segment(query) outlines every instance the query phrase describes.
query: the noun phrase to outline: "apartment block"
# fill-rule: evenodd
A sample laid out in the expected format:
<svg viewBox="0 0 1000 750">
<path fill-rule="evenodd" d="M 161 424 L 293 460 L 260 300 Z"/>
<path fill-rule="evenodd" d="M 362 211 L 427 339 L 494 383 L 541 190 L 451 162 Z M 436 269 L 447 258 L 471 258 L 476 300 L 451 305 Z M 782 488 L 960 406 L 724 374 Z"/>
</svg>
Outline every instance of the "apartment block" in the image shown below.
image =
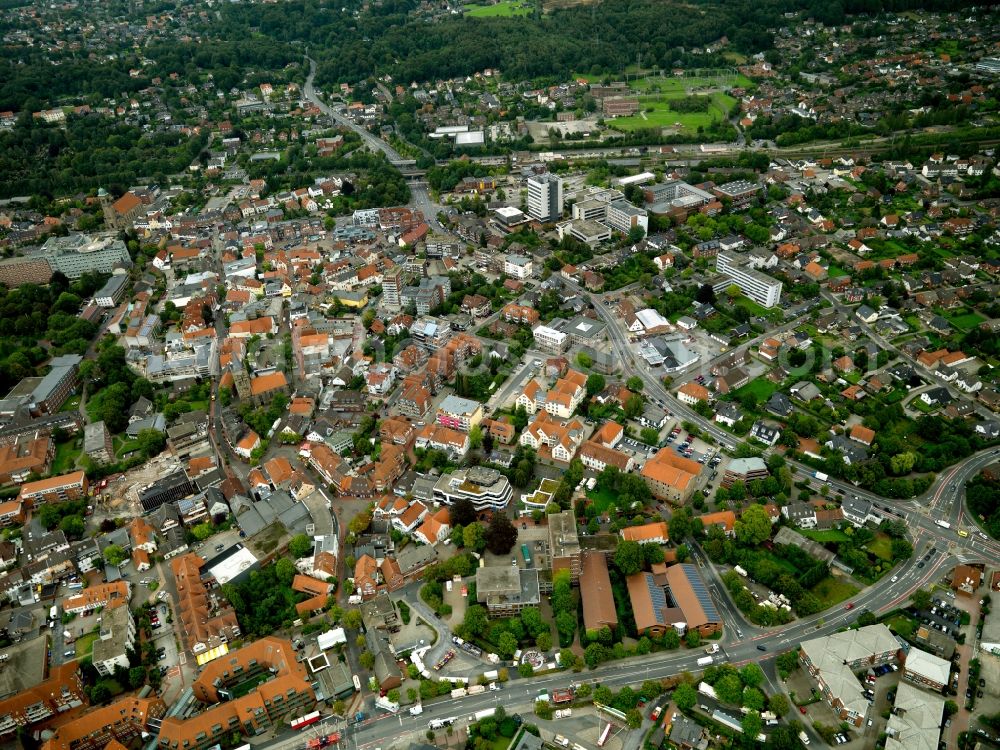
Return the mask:
<svg viewBox="0 0 1000 750">
<path fill-rule="evenodd" d="M 717 295 L 723 293 L 730 285 L 734 284 L 740 288 L 741 292 L 750 299 L 763 307 L 770 308 L 779 304 L 782 290 L 782 282 L 750 267 L 746 258 L 729 252 L 719 252 L 717 258 L 717 270 L 724 278 L 712 284 Z"/>
</svg>

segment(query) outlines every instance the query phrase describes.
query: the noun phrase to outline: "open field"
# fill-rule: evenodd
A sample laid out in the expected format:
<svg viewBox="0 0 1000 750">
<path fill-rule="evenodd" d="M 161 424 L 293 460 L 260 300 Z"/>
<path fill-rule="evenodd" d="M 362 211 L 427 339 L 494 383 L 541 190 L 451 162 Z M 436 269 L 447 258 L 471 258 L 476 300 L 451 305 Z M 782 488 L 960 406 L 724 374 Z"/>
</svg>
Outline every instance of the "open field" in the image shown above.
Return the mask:
<svg viewBox="0 0 1000 750">
<path fill-rule="evenodd" d="M 984 319 L 981 315 L 974 313 L 968 313 L 945 318 L 954 326 L 963 331 L 968 331 L 982 323 Z"/>
<path fill-rule="evenodd" d="M 727 75 L 703 77 L 699 76 L 673 76 L 669 77 L 653 76 L 628 82 L 630 87 L 637 91 L 678 96 L 693 94 L 703 91 L 717 90 L 732 87 L 746 87 L 752 85 L 751 80 L 740 74 L 733 76 Z"/>
<path fill-rule="evenodd" d="M 775 384 L 763 378 L 755 378 L 745 385 L 733 392 L 737 401 L 744 393 L 752 393 L 757 397 L 759 404 L 768 400 L 777 388 Z"/>
<path fill-rule="evenodd" d="M 882 560 L 891 562 L 892 558 L 891 538 L 886 534 L 880 532 L 873 541 L 867 545 L 867 549 Z"/>
<path fill-rule="evenodd" d="M 607 121 L 608 126 L 616 130 L 627 132 L 649 128 L 676 128 L 682 132 L 693 133 L 700 127 L 705 127 L 716 121 L 723 120 L 736 100 L 722 93 L 711 94 L 711 104 L 706 112 L 679 112 L 670 108 L 670 101 L 683 98 L 683 94 L 678 95 L 656 94 L 639 96 L 640 113 L 632 116 L 616 118 Z"/>
<path fill-rule="evenodd" d="M 504 1 L 491 5 L 475 5 L 471 4 L 465 6 L 466 15 L 477 18 L 496 17 L 507 17 L 529 15 L 534 11 L 534 4 L 520 0 L 502 0 Z"/>
<path fill-rule="evenodd" d="M 858 589 L 854 586 L 831 575 L 812 588 L 812 593 L 819 598 L 823 609 L 828 608 L 846 600 L 857 593 Z"/>
</svg>

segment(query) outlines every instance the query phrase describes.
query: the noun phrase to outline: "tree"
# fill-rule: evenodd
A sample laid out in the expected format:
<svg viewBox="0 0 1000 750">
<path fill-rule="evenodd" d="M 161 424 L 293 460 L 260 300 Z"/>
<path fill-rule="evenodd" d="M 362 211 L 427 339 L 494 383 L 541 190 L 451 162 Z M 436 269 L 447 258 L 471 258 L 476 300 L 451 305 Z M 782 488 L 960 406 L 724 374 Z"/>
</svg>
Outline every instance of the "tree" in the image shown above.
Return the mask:
<svg viewBox="0 0 1000 750">
<path fill-rule="evenodd" d="M 503 555 L 508 554 L 516 542 L 517 538 L 517 530 L 506 515 L 498 512 L 493 514 L 485 535 L 486 547 L 492 554 Z"/>
<path fill-rule="evenodd" d="M 469 444 L 471 449 L 477 450 L 482 446 L 483 440 L 483 433 L 482 429 L 479 425 L 475 425 L 469 432 Z"/>
<path fill-rule="evenodd" d="M 544 632 L 537 635 L 536 639 L 536 646 L 540 651 L 545 652 L 549 651 L 552 647 L 552 637 L 548 632 Z"/>
<path fill-rule="evenodd" d="M 467 607 L 463 620 L 463 624 L 468 635 L 475 636 L 481 636 L 487 632 L 489 624 L 485 608 L 480 605 L 477 604 Z"/>
<path fill-rule="evenodd" d="M 308 556 L 313 551 L 313 542 L 311 538 L 304 534 L 298 534 L 289 541 L 289 553 L 293 558 L 298 559 Z"/>
<path fill-rule="evenodd" d="M 751 738 L 755 738 L 759 736 L 763 728 L 763 721 L 759 712 L 752 710 L 744 716 L 741 722 L 741 726 L 745 737 Z"/>
<path fill-rule="evenodd" d="M 70 515 L 62 518 L 59 523 L 59 528 L 65 533 L 67 537 L 74 539 L 81 539 L 85 532 L 85 525 L 83 519 L 77 515 Z"/>
<path fill-rule="evenodd" d="M 714 687 L 717 695 L 720 701 L 733 705 L 740 705 L 742 698 L 743 690 L 743 686 L 741 681 L 737 674 L 730 673 L 724 676 L 715 683 Z"/>
<path fill-rule="evenodd" d="M 669 650 L 674 650 L 680 647 L 680 636 L 677 631 L 671 628 L 664 633 L 663 642 L 664 647 Z"/>
<path fill-rule="evenodd" d="M 740 670 L 740 678 L 744 685 L 748 687 L 758 687 L 764 682 L 764 674 L 760 666 L 756 663 L 750 662 Z"/>
<path fill-rule="evenodd" d="M 689 629 L 685 636 L 685 642 L 689 648 L 697 648 L 701 642 L 701 637 L 699 632 L 695 629 Z"/>
<path fill-rule="evenodd" d="M 505 631 L 501 633 L 496 643 L 497 651 L 497 655 L 502 659 L 506 660 L 511 659 L 518 648 L 518 644 L 517 640 L 513 634 Z"/>
<path fill-rule="evenodd" d="M 275 573 L 277 578 L 280 583 L 286 586 L 290 586 L 297 572 L 294 563 L 290 559 L 282 557 L 275 564 Z"/>
<path fill-rule="evenodd" d="M 480 554 L 486 546 L 485 531 L 481 523 L 475 522 L 464 527 L 463 532 L 463 546 L 467 548 Z"/>
<path fill-rule="evenodd" d="M 776 664 L 783 680 L 799 667 L 798 654 L 795 650 L 787 651 L 779 655 L 776 660 Z"/>
<path fill-rule="evenodd" d="M 636 375 L 629 377 L 626 381 L 626 388 L 634 393 L 640 393 L 643 391 L 644 385 L 642 378 Z"/>
<path fill-rule="evenodd" d="M 765 697 L 763 693 L 756 688 L 750 687 L 745 687 L 743 692 L 742 703 L 743 707 L 756 711 L 763 711 L 765 704 Z"/>
<path fill-rule="evenodd" d="M 534 672 L 533 666 L 529 663 L 525 662 L 518 666 L 518 673 L 520 677 L 525 678 L 529 678 L 533 676 Z"/>
<path fill-rule="evenodd" d="M 587 395 L 591 397 L 600 393 L 605 389 L 606 385 L 605 379 L 601 374 L 594 373 L 589 375 L 586 381 L 586 389 Z"/>
<path fill-rule="evenodd" d="M 669 523 L 669 537 L 675 544 L 691 535 L 691 521 L 690 512 L 685 509 L 679 509 L 672 514 Z"/>
<path fill-rule="evenodd" d="M 585 662 L 589 668 L 593 669 L 603 662 L 607 659 L 607 650 L 601 643 L 591 643 L 585 648 L 584 655 Z M 595 691 L 595 701 L 597 700 Z"/>
<path fill-rule="evenodd" d="M 932 598 L 931 593 L 923 589 L 919 589 L 912 594 L 911 601 L 913 607 L 918 610 L 927 610 L 931 608 L 932 604 Z"/>
<path fill-rule="evenodd" d="M 715 294 L 712 285 L 708 284 L 704 284 L 699 286 L 695 294 L 696 301 L 706 304 L 713 304 L 715 301 Z"/>
<path fill-rule="evenodd" d="M 738 297 L 742 294 L 740 287 L 736 284 L 730 284 L 726 289 L 726 293 L 728 297 L 732 300 Z"/>
<path fill-rule="evenodd" d="M 147 675 L 145 668 L 138 666 L 136 667 L 132 667 L 129 671 L 129 684 L 132 689 L 139 689 L 145 684 Z"/>
<path fill-rule="evenodd" d="M 362 667 L 367 670 L 370 670 L 374 667 L 375 659 L 374 655 L 365 649 L 359 656 L 359 662 Z"/>
<path fill-rule="evenodd" d="M 198 524 L 191 528 L 191 532 L 197 541 L 202 542 L 208 539 L 214 533 L 214 529 L 210 523 L 204 522 L 205 523 Z"/>
<path fill-rule="evenodd" d="M 642 544 L 642 550 L 645 564 L 650 565 L 663 563 L 665 559 L 665 554 L 663 549 L 659 544 L 653 543 Z"/>
<path fill-rule="evenodd" d="M 790 708 L 788 698 L 782 693 L 774 693 L 769 697 L 768 704 L 768 709 L 777 716 L 780 717 L 788 713 Z"/>
<path fill-rule="evenodd" d="M 164 433 L 154 429 L 147 429 L 139 432 L 137 439 L 139 449 L 147 459 L 158 455 L 163 451 L 166 446 L 166 437 Z"/>
<path fill-rule="evenodd" d="M 763 505 L 755 504 L 746 509 L 734 525 L 736 536 L 739 541 L 749 546 L 755 546 L 769 538 L 771 531 L 771 521 Z"/>
<path fill-rule="evenodd" d="M 642 713 L 636 708 L 626 711 L 626 722 L 630 729 L 637 729 L 641 726 L 642 720 Z"/>
<path fill-rule="evenodd" d="M 344 628 L 349 629 L 358 629 L 361 627 L 363 620 L 360 610 L 354 609 L 350 609 L 344 612 L 343 618 L 341 623 Z"/>
<path fill-rule="evenodd" d="M 120 545 L 112 544 L 104 549 L 104 559 L 107 564 L 116 567 L 129 558 L 129 555 Z"/>
<path fill-rule="evenodd" d="M 461 498 L 448 508 L 451 522 L 453 526 L 459 525 L 464 527 L 476 521 L 477 517 L 475 508 L 471 501 L 465 498 Z"/>
<path fill-rule="evenodd" d="M 614 563 L 624 577 L 642 571 L 644 563 L 644 557 L 641 543 L 633 541 L 625 540 L 619 540 L 616 549 L 614 557 Z"/>
<path fill-rule="evenodd" d="M 579 366 L 585 369 L 589 369 L 592 365 L 592 359 L 586 352 L 581 351 L 577 355 L 576 359 Z"/>
<path fill-rule="evenodd" d="M 633 419 L 643 412 L 644 401 L 641 395 L 637 394 L 633 394 L 627 398 L 624 407 L 624 413 L 627 418 Z"/>
<path fill-rule="evenodd" d="M 684 682 L 677 686 L 673 694 L 673 699 L 679 709 L 686 712 L 692 709 L 697 702 L 698 698 L 697 692 L 691 684 Z"/>
<path fill-rule="evenodd" d="M 593 694 L 594 702 L 606 706 L 611 705 L 614 699 L 614 693 L 606 686 L 602 685 L 594 689 Z"/>
</svg>

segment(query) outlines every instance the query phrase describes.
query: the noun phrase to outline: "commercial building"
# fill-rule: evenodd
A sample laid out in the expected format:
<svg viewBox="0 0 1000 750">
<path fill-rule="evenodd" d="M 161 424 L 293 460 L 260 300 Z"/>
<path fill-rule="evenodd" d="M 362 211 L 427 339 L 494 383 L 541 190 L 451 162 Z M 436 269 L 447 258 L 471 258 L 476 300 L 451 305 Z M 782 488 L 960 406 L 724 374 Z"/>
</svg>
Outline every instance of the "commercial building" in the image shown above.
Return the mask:
<svg viewBox="0 0 1000 750">
<path fill-rule="evenodd" d="M 115 274 L 108 280 L 100 290 L 95 293 L 94 298 L 95 303 L 100 307 L 109 308 L 116 307 L 123 297 L 127 286 L 128 276 L 124 274 Z"/>
<path fill-rule="evenodd" d="M 85 425 L 84 429 L 83 452 L 96 463 L 101 464 L 110 463 L 115 457 L 111 436 L 103 420 Z"/>
<path fill-rule="evenodd" d="M 561 178 L 551 173 L 545 173 L 529 177 L 527 181 L 527 204 L 528 214 L 531 218 L 544 222 L 556 221 L 563 213 L 563 182 Z"/>
<path fill-rule="evenodd" d="M 640 227 L 644 232 L 648 231 L 648 215 L 646 210 L 635 206 L 626 200 L 618 200 L 607 204 L 606 223 L 613 229 L 628 234 L 633 228 Z"/>
<path fill-rule="evenodd" d="M 713 289 L 716 294 L 722 294 L 730 285 L 735 284 L 746 297 L 766 308 L 770 308 L 779 305 L 783 283 L 761 272 L 749 267 L 746 257 L 723 251 L 718 253 L 717 260 L 717 271 L 723 275 L 722 279 L 713 283 Z"/>
<path fill-rule="evenodd" d="M 440 477 L 434 485 L 433 498 L 449 506 L 460 499 L 470 500 L 477 511 L 488 510 L 503 510 L 512 498 L 512 490 L 508 479 L 497 470 L 483 467 L 473 467 L 466 469 L 460 469 Z"/>
<path fill-rule="evenodd" d="M 18 405 L 25 405 L 32 414 L 52 415 L 57 413 L 79 384 L 78 371 L 83 358 L 78 355 L 68 354 L 52 358 L 49 362 L 49 372 L 41 377 L 31 377 L 22 379 L 3 401 L 8 408 L 14 408 Z"/>
<path fill-rule="evenodd" d="M 67 597 L 62 601 L 62 608 L 65 613 L 77 614 L 102 608 L 112 610 L 123 607 L 127 609 L 130 593 L 130 584 L 125 580 L 119 580 L 90 586 L 75 595 Z"/>
<path fill-rule="evenodd" d="M 510 617 L 518 615 L 524 608 L 539 605 L 541 598 L 538 579 L 538 571 L 534 569 L 525 569 L 509 565 L 477 567 L 476 576 L 477 601 L 485 604 L 490 617 Z"/>
<path fill-rule="evenodd" d="M 71 279 L 80 278 L 84 273 L 91 272 L 110 274 L 117 268 L 129 268 L 133 264 L 125 243 L 114 232 L 91 235 L 78 234 L 61 237 L 50 237 L 44 244 L 36 256 L 45 259 L 54 271 L 59 271 Z"/>
<path fill-rule="evenodd" d="M 747 458 L 735 458 L 730 461 L 723 476 L 722 486 L 727 488 L 737 481 L 745 483 L 758 479 L 764 479 L 770 476 L 765 462 L 761 457 L 749 457 Z"/>
<path fill-rule="evenodd" d="M 829 705 L 840 718 L 858 727 L 863 727 L 870 705 L 864 695 L 862 685 L 855 673 L 896 660 L 901 646 L 886 625 L 878 624 L 835 633 L 828 636 L 804 641 L 800 644 L 799 659 Z"/>
<path fill-rule="evenodd" d="M 0 445 L 0 484 L 16 483 L 23 483 L 32 474 L 42 475 L 47 474 L 55 453 L 55 445 L 49 434 L 36 433 L 17 436 L 13 441 Z"/>
<path fill-rule="evenodd" d="M 439 405 L 435 421 L 442 426 L 468 433 L 483 420 L 483 411 L 482 404 L 473 400 L 449 394 Z"/>
<path fill-rule="evenodd" d="M 152 695 L 145 697 L 126 697 L 106 706 L 91 708 L 74 719 L 54 729 L 52 736 L 41 745 L 41 750 L 119 750 L 123 747 L 129 747 L 154 731 L 167 710 L 166 704 L 159 696 Z"/>
<path fill-rule="evenodd" d="M 504 274 L 511 277 L 519 280 L 523 280 L 529 278 L 533 271 L 533 263 L 530 257 L 519 255 L 511 254 L 506 256 L 504 263 Z"/>
<path fill-rule="evenodd" d="M 183 470 L 178 470 L 140 490 L 138 496 L 144 513 L 152 512 L 165 503 L 175 502 L 194 493 L 195 488 Z"/>
<path fill-rule="evenodd" d="M 645 544 L 647 543 L 665 545 L 669 540 L 669 532 L 667 523 L 662 521 L 635 526 L 630 526 L 623 528 L 620 532 L 621 536 L 624 541 L 633 541 Z"/>
<path fill-rule="evenodd" d="M 580 580 L 580 590 L 583 608 L 584 629 L 588 632 L 595 632 L 606 626 L 613 629 L 618 625 L 617 612 L 609 575 L 605 553 L 598 551 L 588 551 L 582 555 L 582 562 Z"/>
<path fill-rule="evenodd" d="M 177 596 L 175 606 L 183 641 L 187 649 L 196 655 L 210 649 L 226 644 L 241 634 L 236 614 L 229 603 L 222 597 L 220 587 L 209 588 L 200 571 L 206 560 L 194 553 L 188 553 L 170 560 L 171 569 L 176 582 Z"/>
<path fill-rule="evenodd" d="M 570 571 L 571 581 L 575 583 L 579 580 L 581 572 L 581 549 L 577 529 L 576 518 L 571 509 L 553 514 L 547 516 L 548 523 L 549 547 L 551 558 L 552 571 L 566 570 Z"/>
<path fill-rule="evenodd" d="M 539 350 L 556 355 L 561 354 L 568 348 L 569 342 L 569 335 L 562 331 L 543 325 L 538 325 L 532 331 L 534 338 L 535 345 Z"/>
<path fill-rule="evenodd" d="M 92 652 L 92 661 L 99 674 L 110 677 L 117 667 L 129 669 L 128 652 L 134 648 L 136 632 L 135 622 L 130 610 L 127 605 L 102 610 L 100 619 L 99 638 L 94 642 Z"/>
<path fill-rule="evenodd" d="M 25 484 L 23 484 L 18 499 L 32 507 L 44 502 L 61 502 L 80 499 L 86 496 L 89 484 L 85 474 L 82 470 Z"/>
<path fill-rule="evenodd" d="M 702 467 L 695 461 L 679 456 L 669 447 L 665 447 L 645 463 L 640 473 L 655 497 L 677 504 L 685 502 L 693 492 L 696 479 Z"/>
<path fill-rule="evenodd" d="M 906 653 L 902 677 L 908 681 L 935 690 L 941 690 L 948 685 L 950 677 L 951 662 L 917 648 L 913 647 Z"/>
<path fill-rule="evenodd" d="M 649 634 L 663 634 L 669 627 L 682 633 L 693 629 L 706 637 L 721 631 L 723 625 L 721 616 L 707 588 L 696 567 L 691 564 L 680 564 L 668 567 L 655 565 L 653 572 L 642 572 L 628 576 L 626 580 L 637 631 L 640 635 Z"/>
<path fill-rule="evenodd" d="M 382 290 L 383 288 L 383 300 L 386 305 L 397 307 L 401 306 L 401 293 L 404 286 L 403 277 L 403 270 L 401 266 L 396 266 L 383 272 Z"/>
<path fill-rule="evenodd" d="M 276 725 L 310 712 L 316 706 L 316 697 L 304 664 L 300 662 L 290 641 L 268 636 L 207 663 L 191 687 L 195 699 L 211 707 L 201 713 L 190 717 L 172 716 L 162 719 L 158 740 L 158 746 L 164 750 L 200 750 L 219 743 L 234 732 L 250 736 L 259 734 Z M 259 684 L 247 694 L 242 688 L 259 680 Z"/>
<path fill-rule="evenodd" d="M 74 661 L 58 665 L 47 666 L 46 650 L 47 638 L 34 638 L 27 641 L 5 647 L 4 652 L 7 656 L 0 669 L 0 736 L 5 737 L 12 735 L 19 727 L 28 727 L 43 722 L 56 715 L 85 704 L 87 699 L 78 669 L 78 664 Z"/>
<path fill-rule="evenodd" d="M 918 689 L 904 682 L 900 682 L 896 690 L 896 697 L 886 727 L 886 750 L 938 750 L 942 724 L 944 717 L 945 700 L 942 696 Z"/>
</svg>

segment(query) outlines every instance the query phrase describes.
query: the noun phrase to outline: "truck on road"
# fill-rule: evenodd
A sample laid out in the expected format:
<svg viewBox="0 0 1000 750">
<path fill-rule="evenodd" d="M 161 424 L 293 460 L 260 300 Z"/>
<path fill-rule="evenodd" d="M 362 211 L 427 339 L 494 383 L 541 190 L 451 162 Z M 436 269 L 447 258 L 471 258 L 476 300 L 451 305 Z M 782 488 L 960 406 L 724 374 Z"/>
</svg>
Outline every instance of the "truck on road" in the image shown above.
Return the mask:
<svg viewBox="0 0 1000 750">
<path fill-rule="evenodd" d="M 499 679 L 498 670 L 490 670 L 484 672 L 483 675 L 484 678 L 489 681 L 495 681 Z"/>
<path fill-rule="evenodd" d="M 422 704 L 417 704 L 409 708 L 409 713 L 413 716 L 420 715 L 423 711 Z"/>
<path fill-rule="evenodd" d="M 486 692 L 486 685 L 475 685 L 471 686 L 467 689 L 467 695 L 475 695 L 480 694 Z"/>
<path fill-rule="evenodd" d="M 945 529 L 949 529 L 951 528 L 951 524 L 949 522 L 942 520 L 936 520 L 935 523 L 940 527 Z"/>
<path fill-rule="evenodd" d="M 496 707 L 490 708 L 479 711 L 470 716 L 470 722 L 477 722 L 490 717 L 494 716 L 496 712 Z"/>
<path fill-rule="evenodd" d="M 705 650 L 705 654 L 714 654 L 719 652 L 720 648 L 717 643 L 711 643 Z"/>
<path fill-rule="evenodd" d="M 710 656 L 706 656 L 698 659 L 697 662 L 697 666 L 707 666 L 713 663 L 713 658 Z"/>
<path fill-rule="evenodd" d="M 451 697 L 454 699 L 461 698 L 466 696 L 468 692 L 466 688 L 462 687 L 463 688 L 456 688 L 451 691 Z"/>
<path fill-rule="evenodd" d="M 817 471 L 813 475 L 817 481 L 825 483 L 829 481 L 829 476 L 825 473 Z"/>
</svg>

